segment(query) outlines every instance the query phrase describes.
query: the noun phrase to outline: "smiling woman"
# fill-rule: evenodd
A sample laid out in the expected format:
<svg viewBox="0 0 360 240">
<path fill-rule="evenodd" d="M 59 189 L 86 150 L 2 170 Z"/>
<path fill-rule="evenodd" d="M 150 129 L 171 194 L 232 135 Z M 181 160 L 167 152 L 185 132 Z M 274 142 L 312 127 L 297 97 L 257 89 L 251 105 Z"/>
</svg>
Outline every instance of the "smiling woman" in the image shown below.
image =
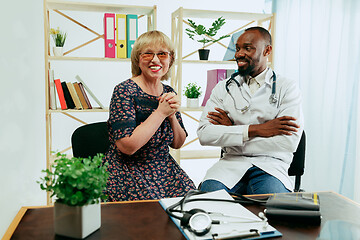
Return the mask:
<svg viewBox="0 0 360 240">
<path fill-rule="evenodd" d="M 174 60 L 174 49 L 168 37 L 160 31 L 151 31 L 143 34 L 136 40 L 131 54 L 132 72 L 133 77 L 117 85 L 114 90 L 110 105 L 108 125 L 111 145 L 103 161 L 109 163 L 109 180 L 107 184 L 108 201 L 117 201 L 147 199 L 156 199 L 182 196 L 195 186 L 187 175 L 169 154 L 169 145 L 173 148 L 180 148 L 183 144 L 187 135 L 182 120 L 179 110 L 180 104 L 179 98 L 171 87 L 164 84 L 160 81 L 169 78 L 169 72 Z"/>
</svg>

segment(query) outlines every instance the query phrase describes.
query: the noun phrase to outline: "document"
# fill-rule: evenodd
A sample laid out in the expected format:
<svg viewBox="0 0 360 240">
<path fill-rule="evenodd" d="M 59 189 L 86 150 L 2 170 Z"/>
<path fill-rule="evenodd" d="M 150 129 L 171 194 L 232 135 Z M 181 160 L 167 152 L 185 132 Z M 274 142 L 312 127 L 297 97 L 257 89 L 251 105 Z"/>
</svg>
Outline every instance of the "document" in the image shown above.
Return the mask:
<svg viewBox="0 0 360 240">
<path fill-rule="evenodd" d="M 254 231 L 258 232 L 258 235 L 251 238 L 245 238 L 248 239 L 258 239 L 283 236 L 282 234 L 273 227 L 268 224 L 266 220 L 262 219 L 254 214 L 238 203 L 215 201 L 194 201 L 185 203 L 183 210 L 188 211 L 192 209 L 202 209 L 208 213 L 212 221 L 217 221 L 221 224 L 211 224 L 210 232 L 202 236 L 199 236 L 192 232 L 187 228 L 180 225 L 180 220 L 173 217 L 170 217 L 187 239 L 192 240 L 217 239 L 231 239 L 237 236 L 241 236 L 238 239 Z M 221 199 L 234 200 L 224 189 L 219 191 L 211 192 L 199 195 L 192 196 L 188 199 L 200 198 Z M 172 198 L 162 199 L 159 201 L 161 205 L 165 210 L 170 206 L 180 201 L 183 198 L 179 197 L 180 198 Z M 176 215 L 181 216 L 181 213 L 175 213 Z"/>
</svg>

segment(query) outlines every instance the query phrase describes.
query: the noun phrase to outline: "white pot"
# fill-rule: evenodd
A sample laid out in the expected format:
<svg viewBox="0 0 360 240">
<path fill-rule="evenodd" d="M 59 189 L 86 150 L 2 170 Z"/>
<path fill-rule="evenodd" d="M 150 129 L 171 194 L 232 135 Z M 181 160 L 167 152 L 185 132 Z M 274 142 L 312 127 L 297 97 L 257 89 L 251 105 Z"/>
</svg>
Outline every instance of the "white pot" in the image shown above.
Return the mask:
<svg viewBox="0 0 360 240">
<path fill-rule="evenodd" d="M 187 107 L 190 108 L 198 108 L 199 106 L 199 98 L 187 98 Z"/>
<path fill-rule="evenodd" d="M 63 56 L 63 47 L 53 47 L 53 52 L 54 56 Z"/>
<path fill-rule="evenodd" d="M 81 239 L 86 237 L 101 227 L 101 208 L 100 203 L 82 206 L 69 206 L 65 204 L 55 202 L 54 207 L 54 228 L 55 234 L 61 235 L 74 238 Z"/>
</svg>

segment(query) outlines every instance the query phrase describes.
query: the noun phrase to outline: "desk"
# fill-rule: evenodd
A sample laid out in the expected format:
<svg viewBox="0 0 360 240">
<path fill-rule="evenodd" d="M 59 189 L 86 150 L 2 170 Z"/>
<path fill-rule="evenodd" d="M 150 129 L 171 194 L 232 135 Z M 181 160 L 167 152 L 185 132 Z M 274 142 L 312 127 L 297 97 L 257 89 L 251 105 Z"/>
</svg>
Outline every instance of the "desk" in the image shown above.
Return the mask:
<svg viewBox="0 0 360 240">
<path fill-rule="evenodd" d="M 157 201 L 136 201 L 132 202 L 110 203 L 102 204 L 102 225 L 100 229 L 89 236 L 85 240 L 93 240 L 104 239 L 108 240 L 117 239 L 132 240 L 136 239 L 143 240 L 151 239 L 156 240 L 185 240 L 185 238 L 168 216 Z M 343 220 L 358 223 L 360 214 L 360 205 L 353 201 L 333 192 L 319 192 L 320 200 L 320 208 L 322 216 L 322 221 L 321 226 L 315 226 L 301 225 L 287 222 L 273 221 L 268 222 L 283 234 L 283 238 L 271 238 L 284 240 L 289 239 L 293 240 L 298 239 L 304 240 L 309 239 L 316 239 L 325 223 L 331 220 Z M 53 239 L 58 240 L 69 239 L 64 237 L 54 235 L 53 224 L 53 207 L 23 207 L 19 212 L 5 234 L 3 239 L 27 239 L 45 240 Z M 256 214 L 264 209 L 264 206 L 250 205 L 244 205 L 247 209 Z M 263 197 L 262 195 L 256 195 L 257 199 Z"/>
</svg>

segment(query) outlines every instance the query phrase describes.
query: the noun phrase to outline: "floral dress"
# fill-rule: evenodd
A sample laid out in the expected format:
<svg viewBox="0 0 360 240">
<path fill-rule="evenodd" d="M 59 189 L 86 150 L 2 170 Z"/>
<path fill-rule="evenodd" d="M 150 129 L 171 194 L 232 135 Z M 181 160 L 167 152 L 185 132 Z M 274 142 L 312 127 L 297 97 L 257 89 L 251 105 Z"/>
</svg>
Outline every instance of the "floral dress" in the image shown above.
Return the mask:
<svg viewBox="0 0 360 240">
<path fill-rule="evenodd" d="M 109 176 L 106 193 L 109 201 L 120 201 L 150 199 L 156 199 L 182 196 L 190 190 L 195 188 L 194 183 L 169 154 L 169 145 L 172 143 L 174 135 L 168 119 L 165 119 L 152 137 L 145 145 L 132 155 L 127 155 L 118 150 L 115 143 L 118 139 L 131 135 L 134 129 L 140 124 L 145 121 L 150 114 L 158 107 L 158 101 L 156 97 L 143 92 L 141 88 L 132 80 L 128 79 L 115 87 L 110 105 L 108 124 L 111 145 L 102 162 L 109 162 L 108 168 Z M 169 86 L 163 85 L 164 93 L 175 91 Z M 180 113 L 177 111 L 176 116 L 182 128 L 184 128 Z"/>
</svg>

